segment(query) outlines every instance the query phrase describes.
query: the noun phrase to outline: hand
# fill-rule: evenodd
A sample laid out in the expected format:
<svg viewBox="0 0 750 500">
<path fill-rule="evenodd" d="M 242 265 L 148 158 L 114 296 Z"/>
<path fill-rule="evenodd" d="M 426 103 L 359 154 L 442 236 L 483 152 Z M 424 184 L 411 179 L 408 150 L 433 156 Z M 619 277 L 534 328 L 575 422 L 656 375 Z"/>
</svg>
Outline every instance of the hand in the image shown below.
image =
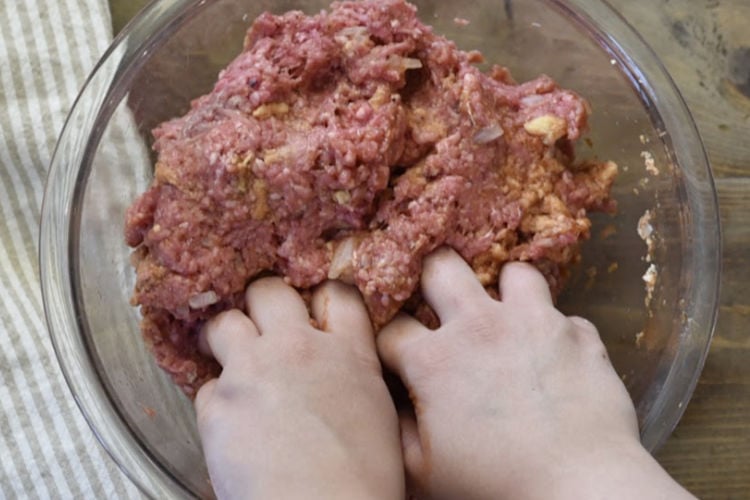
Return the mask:
<svg viewBox="0 0 750 500">
<path fill-rule="evenodd" d="M 364 304 L 356 290 L 334 282 L 325 283 L 313 294 L 312 313 L 321 329 L 312 328 L 305 303 L 296 292 L 276 277 L 253 282 L 245 294 L 250 318 L 236 310 L 225 312 L 209 322 L 202 333 L 206 348 L 222 364 L 223 371 L 220 377 L 207 383 L 199 390 L 195 403 L 199 429 L 213 486 L 219 498 L 349 499 L 400 498 L 404 496 L 403 468 L 396 412 L 382 377 L 381 367 L 376 355 L 373 331 Z"/>
<path fill-rule="evenodd" d="M 657 498 L 651 494 L 673 493 L 686 496 L 640 445 L 636 415 L 628 393 L 613 368 L 595 327 L 585 319 L 565 317 L 554 308 L 546 281 L 534 267 L 522 263 L 505 264 L 500 281 L 501 303 L 489 297 L 467 264 L 453 250 L 441 250 L 426 259 L 422 279 L 423 294 L 440 318 L 441 327 L 432 332 L 410 317 L 401 315 L 383 330 L 377 338 L 378 351 L 385 364 L 400 376 L 410 393 L 415 410 L 414 415 L 403 415 L 401 421 L 405 465 L 411 485 L 421 498 L 471 499 L 524 498 Z"/>
</svg>

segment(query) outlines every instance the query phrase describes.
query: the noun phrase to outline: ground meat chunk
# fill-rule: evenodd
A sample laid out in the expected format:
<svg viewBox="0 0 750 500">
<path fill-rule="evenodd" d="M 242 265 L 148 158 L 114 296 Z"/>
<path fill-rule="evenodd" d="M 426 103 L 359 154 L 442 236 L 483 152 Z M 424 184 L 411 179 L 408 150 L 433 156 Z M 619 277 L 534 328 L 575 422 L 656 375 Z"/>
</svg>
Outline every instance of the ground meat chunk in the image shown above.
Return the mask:
<svg viewBox="0 0 750 500">
<path fill-rule="evenodd" d="M 618 168 L 612 163 L 574 164 L 573 143 L 585 128 L 589 111 L 587 103 L 546 76 L 518 85 L 501 66 L 484 75 L 472 63 L 482 59 L 478 54 L 464 52 L 417 20 L 415 8 L 401 0 L 368 0 L 333 4 L 330 11 L 309 17 L 297 12 L 260 16 L 248 30 L 243 51 L 221 74 L 212 92 L 195 100 L 186 115 L 161 124 L 153 131 L 158 158 L 151 187 L 128 209 L 125 233 L 138 279 L 131 302 L 141 306 L 143 334 L 157 361 L 190 396 L 219 366 L 198 354 L 195 334 L 206 319 L 229 307 L 241 306 L 242 290 L 261 273 L 277 273 L 298 289 L 308 289 L 331 277 L 351 282 L 361 290 L 376 328 L 384 325 L 404 304 L 427 323 L 435 323 L 433 315 L 416 294 L 423 257 L 441 245 L 451 245 L 470 263 L 486 288 L 495 287 L 502 264 L 510 259 L 534 262 L 546 275 L 554 292 L 561 290 L 568 266 L 579 258 L 578 243 L 589 236 L 589 210 L 613 211 L 614 203 L 609 194 Z"/>
</svg>

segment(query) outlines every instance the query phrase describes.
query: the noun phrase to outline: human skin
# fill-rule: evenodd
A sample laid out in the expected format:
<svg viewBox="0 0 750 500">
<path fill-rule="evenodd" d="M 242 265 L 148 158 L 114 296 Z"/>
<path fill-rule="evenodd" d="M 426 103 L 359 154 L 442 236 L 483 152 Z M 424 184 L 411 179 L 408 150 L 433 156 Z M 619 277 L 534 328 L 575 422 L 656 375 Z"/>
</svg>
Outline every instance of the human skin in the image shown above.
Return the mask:
<svg viewBox="0 0 750 500">
<path fill-rule="evenodd" d="M 277 278 L 266 278 L 253 283 L 245 293 L 250 318 L 236 310 L 224 312 L 208 323 L 202 333 L 203 348 L 214 356 L 224 368 L 220 377 L 205 384 L 199 391 L 195 402 L 198 426 L 213 487 L 219 498 L 300 499 L 395 499 L 404 497 L 404 476 L 397 415 L 383 378 L 376 352 L 373 331 L 364 305 L 356 289 L 330 281 L 315 291 L 312 302 L 313 316 L 320 328 L 313 328 L 304 302 L 296 291 Z"/>
<path fill-rule="evenodd" d="M 421 282 L 423 295 L 439 316 L 442 327 L 431 331 L 409 316 L 400 315 L 374 338 L 362 300 L 356 290 L 330 281 L 313 293 L 312 315 L 320 328 L 313 328 L 301 296 L 277 278 L 255 281 L 245 293 L 250 318 L 238 311 L 228 311 L 208 323 L 202 334 L 203 348 L 224 366 L 221 376 L 200 388 L 196 401 L 198 424 L 214 488 L 219 498 L 404 498 L 404 468 L 410 489 L 421 499 L 688 499 L 693 497 L 672 480 L 640 444 L 633 402 L 613 368 L 595 327 L 585 319 L 565 317 L 554 308 L 545 278 L 529 264 L 506 264 L 500 278 L 500 302 L 489 297 L 468 265 L 454 251 L 442 249 L 426 258 Z M 407 386 L 415 409 L 398 416 L 386 388 L 377 355 Z"/>
<path fill-rule="evenodd" d="M 547 283 L 540 273 L 528 264 L 512 263 L 505 266 L 500 277 L 500 302 L 489 297 L 465 262 L 454 251 L 443 249 L 426 259 L 422 277 L 422 293 L 441 319 L 441 328 L 431 331 L 406 315 L 399 316 L 378 335 L 377 346 L 383 363 L 398 374 L 408 389 L 416 412 L 400 416 L 405 465 L 412 488 L 423 498 L 456 499 L 573 499 L 694 498 L 668 476 L 640 443 L 635 409 L 626 389 L 613 368 L 595 327 L 585 319 L 566 317 L 554 308 Z"/>
</svg>

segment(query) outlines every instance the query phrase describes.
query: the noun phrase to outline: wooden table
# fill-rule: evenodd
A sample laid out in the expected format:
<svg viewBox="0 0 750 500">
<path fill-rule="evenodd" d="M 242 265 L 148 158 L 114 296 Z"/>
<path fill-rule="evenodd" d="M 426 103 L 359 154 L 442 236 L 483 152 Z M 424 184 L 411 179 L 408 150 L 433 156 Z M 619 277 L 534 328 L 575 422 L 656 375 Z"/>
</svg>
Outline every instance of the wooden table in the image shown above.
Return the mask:
<svg viewBox="0 0 750 500">
<path fill-rule="evenodd" d="M 713 168 L 719 195 L 724 234 L 723 283 L 719 320 L 710 354 L 695 393 L 680 424 L 657 458 L 678 481 L 702 499 L 750 499 L 750 292 L 745 291 L 750 281 L 750 0 L 610 0 L 611 4 L 641 33 L 665 64 L 685 97 L 702 134 Z M 111 0 L 116 31 L 144 4 L 146 0 Z"/>
</svg>

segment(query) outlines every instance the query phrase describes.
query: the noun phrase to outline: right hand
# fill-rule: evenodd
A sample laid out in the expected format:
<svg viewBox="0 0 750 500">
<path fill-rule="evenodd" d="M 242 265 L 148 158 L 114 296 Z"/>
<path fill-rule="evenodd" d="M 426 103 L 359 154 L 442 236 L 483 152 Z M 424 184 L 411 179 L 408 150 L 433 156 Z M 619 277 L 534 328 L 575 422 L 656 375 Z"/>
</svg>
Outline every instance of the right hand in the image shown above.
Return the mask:
<svg viewBox="0 0 750 500">
<path fill-rule="evenodd" d="M 398 317 L 377 336 L 378 353 L 386 365 L 400 377 L 408 389 L 415 408 L 414 415 L 400 415 L 405 466 L 410 485 L 421 498 L 568 498 L 617 497 L 617 484 L 599 485 L 600 477 L 627 482 L 644 472 L 653 479 L 655 462 L 640 445 L 636 413 L 626 389 L 613 368 L 595 327 L 585 319 L 565 317 L 554 308 L 546 280 L 531 264 L 506 263 L 499 282 L 501 302 L 489 297 L 468 265 L 453 250 L 440 250 L 426 259 L 422 279 L 423 294 L 440 318 L 441 327 L 433 332 L 405 314 Z M 621 491 L 623 498 L 637 498 L 632 488 Z"/>
</svg>

